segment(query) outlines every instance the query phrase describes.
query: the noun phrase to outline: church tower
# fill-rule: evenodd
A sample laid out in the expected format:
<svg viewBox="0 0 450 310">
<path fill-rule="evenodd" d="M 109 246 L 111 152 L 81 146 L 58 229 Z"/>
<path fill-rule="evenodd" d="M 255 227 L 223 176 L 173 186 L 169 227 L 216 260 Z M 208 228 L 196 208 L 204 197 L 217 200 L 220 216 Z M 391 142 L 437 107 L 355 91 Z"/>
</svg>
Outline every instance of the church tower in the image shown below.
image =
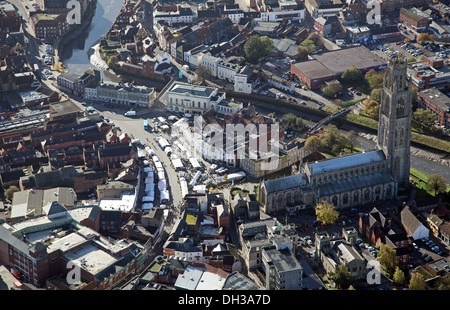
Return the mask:
<svg viewBox="0 0 450 310">
<path fill-rule="evenodd" d="M 384 76 L 384 82 L 381 97 L 378 134 L 378 148 L 384 151 L 387 159 L 388 166 L 388 170 L 393 176 L 397 182 L 399 188 L 407 188 L 409 183 L 410 159 L 411 126 L 412 110 L 412 86 L 411 81 L 407 79 L 407 64 L 406 60 L 393 58 L 389 61 L 389 65 Z"/>
</svg>

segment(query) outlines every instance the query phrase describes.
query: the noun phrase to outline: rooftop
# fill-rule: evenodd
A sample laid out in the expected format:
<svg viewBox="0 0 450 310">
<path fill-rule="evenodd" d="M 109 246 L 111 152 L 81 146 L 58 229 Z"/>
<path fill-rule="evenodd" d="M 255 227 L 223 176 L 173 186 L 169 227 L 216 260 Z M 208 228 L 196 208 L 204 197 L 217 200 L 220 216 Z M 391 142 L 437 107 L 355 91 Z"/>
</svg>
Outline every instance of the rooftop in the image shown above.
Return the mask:
<svg viewBox="0 0 450 310">
<path fill-rule="evenodd" d="M 174 84 L 169 91 L 169 92 L 174 93 L 178 93 L 182 94 L 182 93 L 200 97 L 210 97 L 213 93 L 215 89 L 210 87 L 205 87 L 182 83 L 174 83 Z"/>
<path fill-rule="evenodd" d="M 355 154 L 322 161 L 310 164 L 308 164 L 311 175 L 317 175 L 322 173 L 327 172 L 354 167 L 367 164 L 374 162 L 382 161 L 386 159 L 383 151 L 377 150 L 378 151 L 373 151 Z"/>
<path fill-rule="evenodd" d="M 387 64 L 384 60 L 373 54 L 366 47 L 362 46 L 357 47 L 342 49 L 314 55 L 314 58 L 331 71 L 337 75 L 342 74 L 347 68 L 355 66 L 359 69 L 364 69 L 371 68 L 379 66 L 386 66 Z"/>
<path fill-rule="evenodd" d="M 449 111 L 450 113 L 450 98 L 436 88 L 431 88 L 418 92 L 417 95 L 418 97 L 422 98 L 427 101 L 438 107 L 438 108 L 442 110 Z"/>
<path fill-rule="evenodd" d="M 307 180 L 305 174 L 298 174 L 286 177 L 267 181 L 265 181 L 265 186 L 268 193 L 281 191 L 297 187 L 304 185 L 306 185 Z"/>
</svg>

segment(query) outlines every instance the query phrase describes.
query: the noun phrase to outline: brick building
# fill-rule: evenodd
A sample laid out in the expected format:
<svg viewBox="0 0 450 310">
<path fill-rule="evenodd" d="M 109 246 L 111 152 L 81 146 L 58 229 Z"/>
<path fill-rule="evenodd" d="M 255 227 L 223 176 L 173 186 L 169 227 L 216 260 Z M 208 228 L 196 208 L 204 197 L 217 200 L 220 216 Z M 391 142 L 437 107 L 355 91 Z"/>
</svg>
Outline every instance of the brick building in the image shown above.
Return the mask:
<svg viewBox="0 0 450 310">
<path fill-rule="evenodd" d="M 432 111 L 437 117 L 438 122 L 446 128 L 450 128 L 450 98 L 436 88 L 430 88 L 425 90 L 417 92 L 417 103 L 418 107 Z"/>
</svg>

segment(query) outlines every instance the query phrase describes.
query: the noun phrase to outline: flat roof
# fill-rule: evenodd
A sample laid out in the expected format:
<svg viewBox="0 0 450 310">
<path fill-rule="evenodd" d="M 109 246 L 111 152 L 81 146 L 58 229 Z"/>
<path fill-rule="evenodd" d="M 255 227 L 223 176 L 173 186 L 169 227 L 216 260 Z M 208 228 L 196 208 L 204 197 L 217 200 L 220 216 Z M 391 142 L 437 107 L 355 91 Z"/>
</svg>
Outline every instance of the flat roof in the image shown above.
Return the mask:
<svg viewBox="0 0 450 310">
<path fill-rule="evenodd" d="M 68 260 L 74 263 L 78 263 L 82 268 L 95 275 L 113 264 L 117 261 L 114 257 L 93 244 L 91 243 L 74 251 L 67 253 L 65 256 Z"/>
<path fill-rule="evenodd" d="M 335 74 L 338 75 L 342 74 L 346 69 L 354 66 L 360 69 L 365 69 L 385 65 L 387 65 L 387 63 L 379 57 L 375 55 L 369 50 L 363 46 L 359 46 L 357 47 L 347 48 L 314 55 L 314 58 Z"/>
<path fill-rule="evenodd" d="M 121 199 L 100 199 L 98 206 L 103 210 L 129 211 L 133 208 L 135 197 L 135 195 L 129 195 L 123 194 L 125 195 L 122 195 Z"/>
<path fill-rule="evenodd" d="M 189 266 L 185 269 L 184 273 L 179 275 L 175 283 L 175 287 L 180 289 L 191 290 L 195 290 L 201 278 L 203 273 L 203 269 L 202 269 Z"/>
<path fill-rule="evenodd" d="M 450 98 L 436 88 L 430 88 L 424 90 L 417 93 L 418 96 L 431 103 L 441 109 L 446 111 L 450 109 Z"/>
<path fill-rule="evenodd" d="M 292 65 L 298 69 L 300 71 L 307 77 L 310 79 L 317 79 L 329 77 L 336 75 L 319 61 L 317 60 L 308 60 L 310 61 L 301 62 L 293 64 Z"/>
</svg>

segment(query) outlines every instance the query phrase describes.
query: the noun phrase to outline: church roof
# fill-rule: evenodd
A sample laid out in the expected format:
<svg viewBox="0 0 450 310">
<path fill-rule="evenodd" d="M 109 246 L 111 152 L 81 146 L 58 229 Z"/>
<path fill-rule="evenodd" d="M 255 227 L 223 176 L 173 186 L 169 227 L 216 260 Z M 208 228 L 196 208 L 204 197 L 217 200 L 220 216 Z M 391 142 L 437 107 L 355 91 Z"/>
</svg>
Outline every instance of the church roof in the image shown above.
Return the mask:
<svg viewBox="0 0 450 310">
<path fill-rule="evenodd" d="M 380 184 L 384 184 L 395 180 L 393 178 L 389 173 L 375 173 L 373 174 L 357 176 L 339 180 L 339 182 L 335 182 L 324 184 L 319 186 L 319 192 L 320 196 L 325 196 L 344 192 L 367 187 Z"/>
<path fill-rule="evenodd" d="M 373 162 L 382 161 L 386 159 L 384 152 L 381 150 L 376 150 L 378 151 L 373 151 L 362 153 L 326 160 L 319 162 L 309 164 L 309 168 L 311 172 L 311 175 L 317 175 L 326 172 L 354 167 L 371 163 Z"/>
<path fill-rule="evenodd" d="M 268 194 L 269 193 L 281 191 L 282 191 L 290 189 L 301 186 L 306 185 L 306 175 L 304 174 L 297 174 L 290 176 L 286 177 L 267 181 L 265 181 L 265 186 Z"/>
</svg>

